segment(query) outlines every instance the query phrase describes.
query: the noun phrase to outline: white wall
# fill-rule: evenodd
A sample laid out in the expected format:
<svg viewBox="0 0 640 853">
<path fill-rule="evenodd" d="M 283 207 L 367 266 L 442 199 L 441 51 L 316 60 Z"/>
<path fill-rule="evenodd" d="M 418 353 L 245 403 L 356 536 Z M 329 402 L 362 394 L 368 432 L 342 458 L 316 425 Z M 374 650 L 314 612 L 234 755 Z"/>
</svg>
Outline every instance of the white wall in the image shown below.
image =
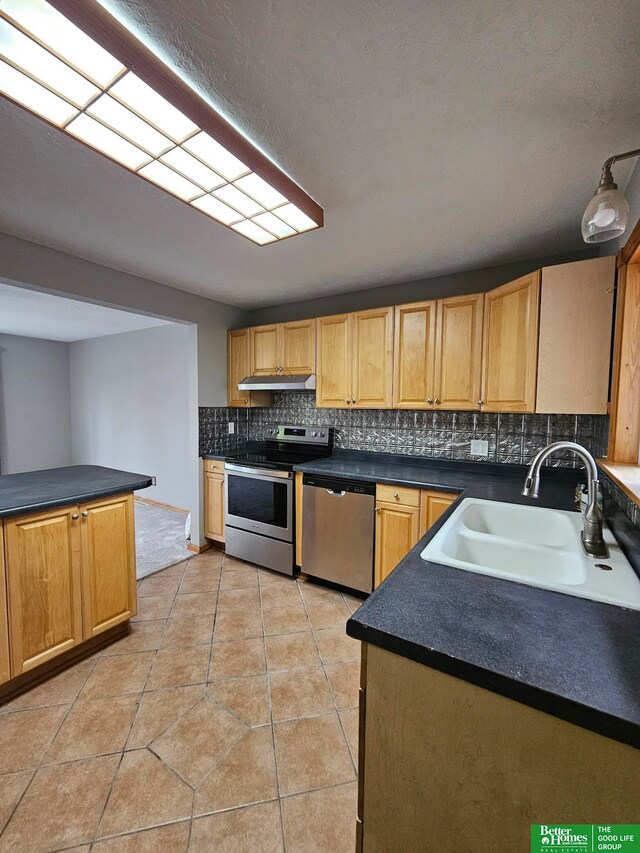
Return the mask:
<svg viewBox="0 0 640 853">
<path fill-rule="evenodd" d="M 159 327 L 70 343 L 71 409 L 72 455 L 74 464 L 96 464 L 155 476 L 158 484 L 141 492 L 142 496 L 190 510 L 193 514 L 196 542 L 199 499 L 198 476 L 198 410 L 196 392 L 196 343 L 194 326 L 169 324 Z"/>
<path fill-rule="evenodd" d="M 61 342 L 0 334 L 0 472 L 6 474 L 70 465 L 72 458 L 70 408 L 69 345 Z"/>
</svg>

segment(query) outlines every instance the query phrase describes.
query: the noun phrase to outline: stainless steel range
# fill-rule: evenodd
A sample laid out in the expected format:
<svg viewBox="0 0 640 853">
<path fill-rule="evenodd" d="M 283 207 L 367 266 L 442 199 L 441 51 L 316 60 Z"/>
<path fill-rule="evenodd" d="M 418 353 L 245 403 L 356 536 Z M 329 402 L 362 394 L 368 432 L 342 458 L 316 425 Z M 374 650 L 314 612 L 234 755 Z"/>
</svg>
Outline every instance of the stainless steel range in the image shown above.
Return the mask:
<svg viewBox="0 0 640 853">
<path fill-rule="evenodd" d="M 288 574 L 295 572 L 295 529 L 294 466 L 313 459 L 330 455 L 333 441 L 333 430 L 327 427 L 282 425 L 268 430 L 264 449 L 231 455 L 225 459 L 225 542 L 227 554 Z"/>
</svg>

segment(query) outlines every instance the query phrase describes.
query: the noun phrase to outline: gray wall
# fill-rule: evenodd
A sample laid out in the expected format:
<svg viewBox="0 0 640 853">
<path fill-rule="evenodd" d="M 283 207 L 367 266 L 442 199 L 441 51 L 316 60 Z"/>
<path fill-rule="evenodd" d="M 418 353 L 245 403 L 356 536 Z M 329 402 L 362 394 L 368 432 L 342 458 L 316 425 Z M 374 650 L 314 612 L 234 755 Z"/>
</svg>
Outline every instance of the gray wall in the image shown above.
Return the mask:
<svg viewBox="0 0 640 853">
<path fill-rule="evenodd" d="M 194 327 L 178 324 L 171 324 L 149 329 L 91 339 L 70 344 L 72 454 L 74 464 L 96 464 L 157 476 L 157 485 L 144 490 L 142 496 L 190 510 L 193 514 L 192 523 L 196 524 L 199 506 L 197 433 L 198 429 L 198 409 L 195 391 L 196 345 Z"/>
<path fill-rule="evenodd" d="M 6 474 L 70 465 L 72 458 L 70 407 L 69 344 L 60 342 L 0 334 L 0 472 Z"/>
<path fill-rule="evenodd" d="M 616 254 L 626 243 L 632 230 L 640 218 L 640 160 L 638 160 L 626 186 L 626 188 L 622 188 L 629 203 L 630 211 L 628 228 L 624 234 L 616 240 L 602 244 L 601 251 L 601 255 L 611 255 Z M 613 169 L 615 181 L 615 164 Z"/>
<path fill-rule="evenodd" d="M 583 251 L 565 255 L 537 259 L 443 276 L 423 279 L 313 299 L 255 310 L 249 313 L 247 325 L 285 321 L 405 303 L 440 297 L 486 291 L 543 266 L 580 260 L 597 256 L 597 248 L 586 247 Z"/>
<path fill-rule="evenodd" d="M 129 309 L 135 312 L 196 324 L 197 330 L 198 368 L 198 392 L 199 404 L 205 406 L 226 405 L 226 329 L 246 325 L 247 312 L 215 301 L 194 295 L 5 234 L 0 234 L 0 277 L 12 283 L 112 307 Z"/>
</svg>

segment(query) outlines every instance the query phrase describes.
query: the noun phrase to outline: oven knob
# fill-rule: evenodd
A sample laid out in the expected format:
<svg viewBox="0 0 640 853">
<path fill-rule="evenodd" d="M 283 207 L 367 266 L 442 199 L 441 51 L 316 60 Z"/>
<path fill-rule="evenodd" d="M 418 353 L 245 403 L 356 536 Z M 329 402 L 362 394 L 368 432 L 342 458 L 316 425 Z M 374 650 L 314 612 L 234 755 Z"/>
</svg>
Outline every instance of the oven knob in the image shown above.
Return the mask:
<svg viewBox="0 0 640 853">
<path fill-rule="evenodd" d="M 313 436 L 311 437 L 316 437 L 317 434 L 316 431 L 312 431 L 311 435 Z"/>
<path fill-rule="evenodd" d="M 326 434 L 324 431 L 320 433 L 320 437 L 324 437 L 323 438 L 327 435 Z"/>
</svg>

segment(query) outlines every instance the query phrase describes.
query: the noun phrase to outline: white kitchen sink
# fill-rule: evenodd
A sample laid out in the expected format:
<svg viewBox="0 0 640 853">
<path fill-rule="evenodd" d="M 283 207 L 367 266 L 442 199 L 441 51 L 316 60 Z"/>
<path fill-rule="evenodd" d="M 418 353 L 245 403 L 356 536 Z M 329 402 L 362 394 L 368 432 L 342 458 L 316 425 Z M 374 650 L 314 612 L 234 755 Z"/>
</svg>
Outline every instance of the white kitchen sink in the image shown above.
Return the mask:
<svg viewBox="0 0 640 853">
<path fill-rule="evenodd" d="M 640 580 L 622 552 L 610 530 L 605 526 L 604 537 L 611 554 L 607 559 L 596 559 L 586 555 L 581 544 L 582 519 L 579 513 L 554 510 L 538 507 L 468 498 L 463 500 L 420 555 L 425 560 L 576 596 L 640 610 Z"/>
</svg>

